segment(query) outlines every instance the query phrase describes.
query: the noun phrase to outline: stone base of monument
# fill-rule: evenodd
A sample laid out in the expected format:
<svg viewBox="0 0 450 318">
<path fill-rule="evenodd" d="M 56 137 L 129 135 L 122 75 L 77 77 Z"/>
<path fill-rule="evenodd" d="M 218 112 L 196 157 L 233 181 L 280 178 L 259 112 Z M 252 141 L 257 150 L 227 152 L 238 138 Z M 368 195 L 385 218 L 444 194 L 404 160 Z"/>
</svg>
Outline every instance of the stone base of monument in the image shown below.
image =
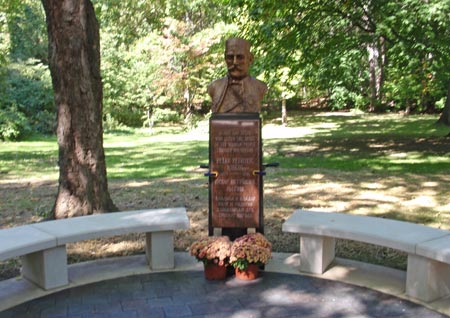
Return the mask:
<svg viewBox="0 0 450 318">
<path fill-rule="evenodd" d="M 246 228 L 215 228 L 214 231 L 214 235 L 217 236 L 223 235 L 229 237 L 231 241 L 233 241 L 237 238 L 252 232 L 250 228 L 250 230 Z"/>
</svg>

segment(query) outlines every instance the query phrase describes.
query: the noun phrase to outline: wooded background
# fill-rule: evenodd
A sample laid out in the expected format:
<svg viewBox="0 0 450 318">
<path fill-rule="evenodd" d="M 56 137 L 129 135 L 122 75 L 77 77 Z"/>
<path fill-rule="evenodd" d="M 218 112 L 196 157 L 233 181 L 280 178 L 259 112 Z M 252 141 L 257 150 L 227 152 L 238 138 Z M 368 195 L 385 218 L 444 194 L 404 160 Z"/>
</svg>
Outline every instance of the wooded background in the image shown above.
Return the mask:
<svg viewBox="0 0 450 318">
<path fill-rule="evenodd" d="M 450 89 L 450 2 L 446 0 L 390 0 L 334 1 L 290 0 L 284 1 L 262 0 L 199 0 L 191 1 L 169 0 L 93 0 L 93 4 L 100 27 L 101 61 L 101 72 L 103 83 L 103 124 L 106 129 L 113 129 L 124 125 L 137 127 L 161 121 L 193 120 L 209 111 L 206 87 L 212 80 L 225 75 L 226 70 L 223 61 L 224 40 L 230 36 L 242 36 L 252 41 L 255 60 L 251 74 L 268 83 L 270 90 L 266 100 L 266 107 L 279 110 L 284 100 L 289 110 L 303 107 L 325 107 L 338 110 L 347 109 L 380 112 L 442 113 L 441 122 L 450 126 L 449 102 L 443 112 Z M 34 0 L 0 0 L 0 139 L 17 139 L 31 133 L 54 133 L 56 125 L 56 109 L 49 70 L 47 30 L 42 3 Z"/>
</svg>

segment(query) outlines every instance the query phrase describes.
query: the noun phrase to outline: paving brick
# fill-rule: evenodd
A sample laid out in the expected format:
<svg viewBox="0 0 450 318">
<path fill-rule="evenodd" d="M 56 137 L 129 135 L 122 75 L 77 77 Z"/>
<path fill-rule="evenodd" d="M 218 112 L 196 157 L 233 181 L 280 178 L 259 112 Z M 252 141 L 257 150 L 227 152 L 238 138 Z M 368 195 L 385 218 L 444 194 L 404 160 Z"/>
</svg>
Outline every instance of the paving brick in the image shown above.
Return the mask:
<svg viewBox="0 0 450 318">
<path fill-rule="evenodd" d="M 191 309 L 186 305 L 171 305 L 167 306 L 164 306 L 163 309 L 165 314 L 167 318 L 183 317 L 187 317 L 192 316 L 192 314 Z"/>
<path fill-rule="evenodd" d="M 133 300 L 126 300 L 121 302 L 122 308 L 124 311 L 142 308 L 142 307 L 146 306 L 148 302 L 147 301 L 146 299 L 135 299 Z"/>
<path fill-rule="evenodd" d="M 112 303 L 108 302 L 109 303 L 104 303 L 93 305 L 95 314 L 96 313 L 103 313 L 117 312 L 115 311 L 119 312 L 123 310 L 122 306 L 120 302 L 116 302 Z"/>
<path fill-rule="evenodd" d="M 165 314 L 163 308 L 161 307 L 145 307 L 138 310 L 137 311 L 137 317 L 140 318 L 165 318 Z"/>
<path fill-rule="evenodd" d="M 94 311 L 94 305 L 87 305 L 80 302 L 81 303 L 76 302 L 78 303 L 70 304 L 68 306 L 68 314 L 73 315 L 89 313 L 93 313 Z"/>
<path fill-rule="evenodd" d="M 173 302 L 175 305 L 186 304 L 190 304 L 201 303 L 205 301 L 205 297 L 198 294 L 192 293 L 194 294 L 177 293 L 179 294 L 175 294 L 172 296 Z"/>
<path fill-rule="evenodd" d="M 108 318 L 137 318 L 138 316 L 137 311 L 133 310 L 134 311 L 127 311 L 117 312 L 113 312 L 109 313 L 109 314 Z"/>
<path fill-rule="evenodd" d="M 89 314 L 83 314 L 82 317 L 85 318 L 109 318 L 109 313 L 93 313 Z"/>
<path fill-rule="evenodd" d="M 156 307 L 160 307 L 172 305 L 175 303 L 171 297 L 165 297 L 163 298 L 148 299 L 148 306 L 149 308 Z"/>
<path fill-rule="evenodd" d="M 83 296 L 82 299 L 82 304 L 89 306 L 94 305 L 99 305 L 103 304 L 105 305 L 109 303 L 109 299 L 103 295 L 88 294 L 90 295 Z"/>
<path fill-rule="evenodd" d="M 66 318 L 68 313 L 67 306 L 53 306 L 41 310 L 40 314 L 40 318 Z"/>
<path fill-rule="evenodd" d="M 219 312 L 216 307 L 216 304 L 212 303 L 199 303 L 195 304 L 191 304 L 190 307 L 193 315 L 202 315 L 211 314 Z"/>
</svg>

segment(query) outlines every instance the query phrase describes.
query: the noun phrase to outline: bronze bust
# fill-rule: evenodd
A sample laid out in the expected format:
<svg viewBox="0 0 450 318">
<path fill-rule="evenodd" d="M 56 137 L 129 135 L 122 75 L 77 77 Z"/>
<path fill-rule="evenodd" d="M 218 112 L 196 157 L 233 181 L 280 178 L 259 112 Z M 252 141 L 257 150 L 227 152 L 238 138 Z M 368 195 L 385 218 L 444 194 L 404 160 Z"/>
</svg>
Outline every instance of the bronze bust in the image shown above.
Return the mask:
<svg viewBox="0 0 450 318">
<path fill-rule="evenodd" d="M 249 69 L 254 59 L 253 55 L 250 51 L 250 43 L 246 40 L 239 38 L 231 38 L 226 41 L 225 48 L 225 60 L 227 67 L 228 73 L 226 77 L 213 81 L 208 87 L 208 93 L 212 99 L 212 113 L 234 113 L 238 112 L 259 113 L 261 109 L 261 102 L 267 90 L 267 85 L 261 81 L 249 76 Z"/>
</svg>

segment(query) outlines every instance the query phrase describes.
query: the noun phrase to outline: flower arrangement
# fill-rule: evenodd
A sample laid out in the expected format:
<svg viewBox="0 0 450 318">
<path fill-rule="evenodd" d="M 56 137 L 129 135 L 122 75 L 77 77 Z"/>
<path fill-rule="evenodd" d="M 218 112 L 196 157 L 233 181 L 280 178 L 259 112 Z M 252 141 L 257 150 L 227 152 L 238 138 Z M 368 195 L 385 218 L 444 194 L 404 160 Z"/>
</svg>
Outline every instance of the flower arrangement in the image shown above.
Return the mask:
<svg viewBox="0 0 450 318">
<path fill-rule="evenodd" d="M 238 238 L 234 242 L 231 247 L 230 264 L 237 269 L 241 271 L 245 270 L 250 264 L 254 264 L 259 266 L 267 263 L 272 255 L 272 246 L 270 242 L 260 233 L 251 233 Z"/>
<path fill-rule="evenodd" d="M 190 248 L 190 255 L 195 256 L 197 260 L 203 262 L 204 265 L 212 264 L 216 264 L 220 266 L 227 266 L 229 262 L 231 247 L 232 244 L 228 236 L 221 236 L 219 237 L 209 237 L 203 238 L 193 243 Z"/>
</svg>

